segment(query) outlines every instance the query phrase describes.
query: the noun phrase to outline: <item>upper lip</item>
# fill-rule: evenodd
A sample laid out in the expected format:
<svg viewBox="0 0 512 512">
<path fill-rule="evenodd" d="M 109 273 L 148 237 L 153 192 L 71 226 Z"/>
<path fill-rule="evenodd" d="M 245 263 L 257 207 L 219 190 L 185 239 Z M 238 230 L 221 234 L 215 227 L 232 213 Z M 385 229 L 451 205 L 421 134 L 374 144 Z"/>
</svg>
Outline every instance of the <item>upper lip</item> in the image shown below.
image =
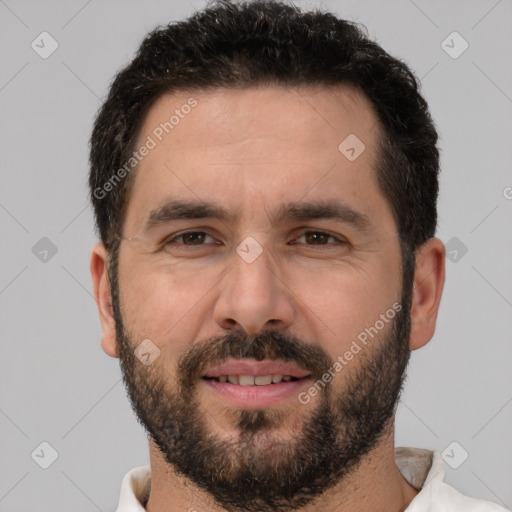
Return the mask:
<svg viewBox="0 0 512 512">
<path fill-rule="evenodd" d="M 276 360 L 267 360 L 259 361 L 247 359 L 241 360 L 229 360 L 209 369 L 201 376 L 206 377 L 219 377 L 225 375 L 246 375 L 255 376 L 278 375 L 286 375 L 297 378 L 302 378 L 310 375 L 310 373 L 292 364 Z"/>
</svg>

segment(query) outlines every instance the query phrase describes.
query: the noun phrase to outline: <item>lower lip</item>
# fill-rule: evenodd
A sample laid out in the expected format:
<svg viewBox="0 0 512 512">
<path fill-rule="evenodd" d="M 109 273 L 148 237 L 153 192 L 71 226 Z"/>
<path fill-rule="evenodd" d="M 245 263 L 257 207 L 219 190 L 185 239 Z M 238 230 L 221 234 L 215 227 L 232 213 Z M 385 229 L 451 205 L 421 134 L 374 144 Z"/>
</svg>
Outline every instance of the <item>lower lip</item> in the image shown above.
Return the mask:
<svg viewBox="0 0 512 512">
<path fill-rule="evenodd" d="M 296 397 L 300 391 L 308 382 L 310 378 L 303 378 L 299 380 L 259 386 L 245 386 L 228 383 L 224 383 L 211 379 L 200 379 L 202 383 L 214 392 L 236 406 L 249 409 L 263 408 L 278 405 L 285 400 L 291 397 Z"/>
</svg>

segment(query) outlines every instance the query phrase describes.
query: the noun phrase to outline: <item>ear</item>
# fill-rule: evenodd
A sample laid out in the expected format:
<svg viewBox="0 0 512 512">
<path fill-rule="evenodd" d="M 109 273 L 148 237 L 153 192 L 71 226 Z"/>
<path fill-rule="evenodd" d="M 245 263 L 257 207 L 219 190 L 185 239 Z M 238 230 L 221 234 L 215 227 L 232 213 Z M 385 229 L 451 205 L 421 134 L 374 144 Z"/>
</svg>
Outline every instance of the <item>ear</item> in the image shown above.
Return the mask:
<svg viewBox="0 0 512 512">
<path fill-rule="evenodd" d="M 442 241 L 436 238 L 431 238 L 420 247 L 416 254 L 416 267 L 414 279 L 414 285 L 411 309 L 411 323 L 410 350 L 415 350 L 422 347 L 431 340 L 434 334 L 437 316 L 445 279 L 445 247 Z"/>
<path fill-rule="evenodd" d="M 112 357 L 119 357 L 117 348 L 115 322 L 113 310 L 110 285 L 107 274 L 107 266 L 108 252 L 102 243 L 97 243 L 92 250 L 90 268 L 93 284 L 94 292 L 94 296 L 97 306 L 102 329 L 102 338 L 101 345 L 104 352 Z"/>
</svg>

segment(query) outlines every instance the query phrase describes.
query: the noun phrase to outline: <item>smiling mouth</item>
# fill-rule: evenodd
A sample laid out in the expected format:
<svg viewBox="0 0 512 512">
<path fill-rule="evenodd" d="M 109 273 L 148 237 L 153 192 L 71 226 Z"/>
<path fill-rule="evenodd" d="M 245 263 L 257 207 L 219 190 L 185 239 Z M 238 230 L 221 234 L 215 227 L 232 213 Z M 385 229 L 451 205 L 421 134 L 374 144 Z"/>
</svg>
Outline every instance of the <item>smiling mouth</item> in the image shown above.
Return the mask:
<svg viewBox="0 0 512 512">
<path fill-rule="evenodd" d="M 261 375 L 257 376 L 249 375 L 221 375 L 217 377 L 212 377 L 204 376 L 203 379 L 208 380 L 213 380 L 222 383 L 229 383 L 242 386 L 263 386 L 282 383 L 280 382 L 291 382 L 305 379 L 308 376 L 300 378 L 288 375 L 272 374 L 267 375 Z"/>
<path fill-rule="evenodd" d="M 247 358 L 245 359 L 230 359 L 205 371 L 200 380 L 208 391 L 213 393 L 217 398 L 227 402 L 239 408 L 248 409 L 259 409 L 278 406 L 286 401 L 292 400 L 304 387 L 311 378 L 311 372 L 292 363 L 280 360 L 268 360 L 259 361 Z"/>
<path fill-rule="evenodd" d="M 264 409 L 277 406 L 287 401 L 293 400 L 308 382 L 311 378 L 310 374 L 301 373 L 296 370 L 289 370 L 296 375 L 291 375 L 284 373 L 268 373 L 268 368 L 264 371 L 255 371 L 251 374 L 246 367 L 244 373 L 224 373 L 225 369 L 219 369 L 212 374 L 202 376 L 200 382 L 204 383 L 206 389 L 215 394 L 217 398 L 227 402 L 236 407 L 244 409 Z"/>
</svg>

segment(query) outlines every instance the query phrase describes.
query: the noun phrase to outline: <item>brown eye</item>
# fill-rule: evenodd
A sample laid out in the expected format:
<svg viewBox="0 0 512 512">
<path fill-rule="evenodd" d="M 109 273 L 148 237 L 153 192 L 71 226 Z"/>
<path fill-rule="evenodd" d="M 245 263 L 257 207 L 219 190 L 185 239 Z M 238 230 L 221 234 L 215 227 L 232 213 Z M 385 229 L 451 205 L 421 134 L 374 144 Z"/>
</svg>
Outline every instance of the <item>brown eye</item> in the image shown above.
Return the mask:
<svg viewBox="0 0 512 512">
<path fill-rule="evenodd" d="M 204 245 L 205 239 L 208 237 L 212 239 L 207 233 L 199 231 L 188 231 L 174 236 L 165 241 L 165 245 L 174 245 L 197 246 Z"/>
<path fill-rule="evenodd" d="M 306 241 L 298 243 L 305 243 L 308 245 L 328 245 L 345 244 L 346 242 L 335 237 L 329 233 L 321 231 L 307 231 L 302 234 L 296 241 L 300 241 L 301 237 Z M 333 242 L 329 242 L 329 238 L 335 241 Z"/>
<path fill-rule="evenodd" d="M 329 238 L 333 238 L 331 237 L 332 236 L 325 233 L 317 232 L 309 232 L 305 234 L 305 239 L 306 239 L 308 243 L 314 244 L 318 244 L 322 245 L 326 244 Z"/>
</svg>

